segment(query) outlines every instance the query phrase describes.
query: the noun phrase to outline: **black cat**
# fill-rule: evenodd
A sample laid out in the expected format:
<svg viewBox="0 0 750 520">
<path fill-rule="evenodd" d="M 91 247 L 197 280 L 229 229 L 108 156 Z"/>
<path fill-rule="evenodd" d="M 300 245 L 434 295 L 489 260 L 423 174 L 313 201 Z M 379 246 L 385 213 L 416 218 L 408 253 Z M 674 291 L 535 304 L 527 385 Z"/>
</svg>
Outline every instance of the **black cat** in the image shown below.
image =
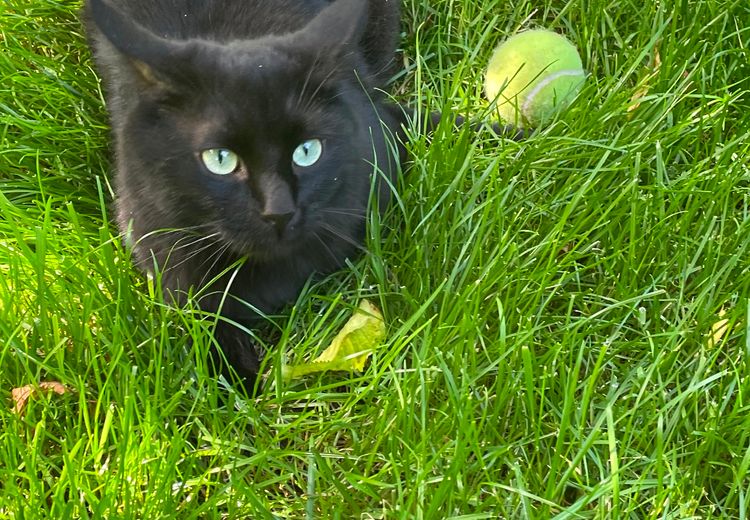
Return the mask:
<svg viewBox="0 0 750 520">
<path fill-rule="evenodd" d="M 382 210 L 399 167 L 392 138 L 402 131 L 401 109 L 388 103 L 381 91 L 389 78 L 399 32 L 399 1 L 391 0 L 88 0 L 85 10 L 90 39 L 105 84 L 115 143 L 118 224 L 134 249 L 135 260 L 142 269 L 161 272 L 165 294 L 179 303 L 188 291 L 198 292 L 202 309 L 222 315 L 214 335 L 226 359 L 250 390 L 258 373 L 258 356 L 248 335 L 238 327 L 250 327 L 260 312 L 271 312 L 294 299 L 311 274 L 332 272 L 361 249 L 372 182 L 376 183 Z"/>
</svg>

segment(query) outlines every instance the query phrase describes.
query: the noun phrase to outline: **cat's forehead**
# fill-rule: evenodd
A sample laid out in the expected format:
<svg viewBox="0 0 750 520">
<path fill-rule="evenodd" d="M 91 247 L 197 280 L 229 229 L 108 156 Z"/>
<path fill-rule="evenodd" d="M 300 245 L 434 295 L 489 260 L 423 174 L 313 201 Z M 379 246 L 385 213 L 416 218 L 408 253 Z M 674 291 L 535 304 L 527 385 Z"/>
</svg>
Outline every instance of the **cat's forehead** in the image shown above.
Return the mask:
<svg viewBox="0 0 750 520">
<path fill-rule="evenodd" d="M 249 45 L 245 42 L 241 44 L 231 44 L 213 47 L 198 58 L 209 74 L 213 73 L 219 81 L 228 81 L 233 79 L 248 82 L 263 82 L 274 81 L 278 78 L 298 76 L 308 65 L 304 60 L 283 49 L 268 45 Z"/>
<path fill-rule="evenodd" d="M 206 144 L 214 140 L 220 141 L 227 136 L 240 136 L 244 139 L 254 135 L 271 137 L 276 134 L 285 134 L 311 127 L 327 126 L 330 116 L 328 109 L 332 99 L 336 99 L 336 84 L 331 74 L 323 74 L 310 63 L 284 52 L 271 49 L 242 49 L 237 52 L 225 52 L 211 57 L 204 55 L 201 59 L 202 63 L 197 69 L 202 70 L 196 83 L 200 87 L 184 91 L 186 104 L 192 109 L 180 109 L 177 114 L 196 141 Z"/>
<path fill-rule="evenodd" d="M 224 49 L 214 49 L 214 52 L 201 57 L 202 64 L 201 83 L 208 86 L 212 95 L 239 105 L 266 105 L 273 110 L 278 110 L 280 105 L 291 100 L 313 102 L 315 97 L 327 96 L 335 82 L 334 75 L 320 67 L 321 60 L 314 57 L 296 55 L 284 49 L 280 49 L 269 46 L 229 46 Z"/>
<path fill-rule="evenodd" d="M 293 66 L 295 62 L 288 53 L 277 47 L 272 45 L 256 44 L 245 42 L 238 42 L 214 47 L 213 51 L 219 54 L 226 67 L 227 66 L 236 69 L 241 69 L 250 66 L 254 66 L 260 69 L 272 70 L 276 68 L 284 68 L 289 66 Z"/>
</svg>

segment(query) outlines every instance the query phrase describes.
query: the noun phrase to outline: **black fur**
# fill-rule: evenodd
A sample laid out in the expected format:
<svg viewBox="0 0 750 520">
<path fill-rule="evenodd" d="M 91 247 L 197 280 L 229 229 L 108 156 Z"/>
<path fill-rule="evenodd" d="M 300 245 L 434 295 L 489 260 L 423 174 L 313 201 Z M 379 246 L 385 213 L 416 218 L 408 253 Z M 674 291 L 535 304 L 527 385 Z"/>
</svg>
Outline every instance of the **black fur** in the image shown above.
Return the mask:
<svg viewBox="0 0 750 520">
<path fill-rule="evenodd" d="M 247 387 L 252 387 L 258 370 L 258 357 L 248 335 L 229 322 L 251 327 L 259 312 L 271 312 L 294 299 L 311 274 L 333 272 L 361 249 L 371 180 L 375 174 L 383 208 L 399 165 L 387 138 L 401 132 L 401 110 L 387 103 L 381 91 L 390 74 L 399 30 L 399 3 L 387 0 L 88 0 L 85 12 L 90 39 L 106 89 L 116 151 L 117 220 L 132 245 L 136 261 L 143 270 L 159 269 L 166 294 L 180 302 L 187 291 L 200 292 L 200 307 L 223 316 L 215 331 L 216 342 Z M 202 151 L 215 148 L 233 149 L 242 163 L 234 174 L 219 176 L 208 171 L 199 158 Z M 313 166 L 301 168 L 292 164 L 292 152 L 303 140 L 322 139 L 323 155 Z"/>
</svg>

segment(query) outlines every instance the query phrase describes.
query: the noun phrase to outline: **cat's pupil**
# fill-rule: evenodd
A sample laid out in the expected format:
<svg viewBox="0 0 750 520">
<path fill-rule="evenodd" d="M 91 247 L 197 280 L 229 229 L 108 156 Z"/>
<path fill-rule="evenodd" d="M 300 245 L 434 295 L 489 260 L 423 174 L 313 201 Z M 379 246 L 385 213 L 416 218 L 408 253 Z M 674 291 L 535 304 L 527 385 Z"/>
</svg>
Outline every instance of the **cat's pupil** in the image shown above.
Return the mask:
<svg viewBox="0 0 750 520">
<path fill-rule="evenodd" d="M 308 167 L 316 163 L 322 154 L 322 142 L 318 139 L 311 139 L 305 141 L 299 145 L 297 147 L 294 151 L 292 157 L 294 164 L 301 167 Z"/>
<path fill-rule="evenodd" d="M 239 167 L 239 156 L 229 149 L 217 148 L 203 151 L 201 154 L 201 159 L 205 167 L 212 173 L 218 175 L 226 175 L 234 172 Z"/>
</svg>

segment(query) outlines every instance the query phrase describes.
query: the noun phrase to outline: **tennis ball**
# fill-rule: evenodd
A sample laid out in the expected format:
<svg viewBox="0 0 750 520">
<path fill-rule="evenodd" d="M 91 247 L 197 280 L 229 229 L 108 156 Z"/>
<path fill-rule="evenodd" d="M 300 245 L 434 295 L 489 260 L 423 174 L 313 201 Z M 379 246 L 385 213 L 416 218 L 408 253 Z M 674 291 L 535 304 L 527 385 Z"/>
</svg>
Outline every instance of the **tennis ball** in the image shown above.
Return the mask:
<svg viewBox="0 0 750 520">
<path fill-rule="evenodd" d="M 507 122 L 520 127 L 541 125 L 547 121 L 568 104 L 579 91 L 585 78 L 580 57 L 574 45 L 563 36 L 548 30 L 529 30 L 513 36 L 502 43 L 496 48 L 489 62 L 485 80 L 485 91 L 490 101 L 495 101 L 500 117 Z"/>
</svg>

